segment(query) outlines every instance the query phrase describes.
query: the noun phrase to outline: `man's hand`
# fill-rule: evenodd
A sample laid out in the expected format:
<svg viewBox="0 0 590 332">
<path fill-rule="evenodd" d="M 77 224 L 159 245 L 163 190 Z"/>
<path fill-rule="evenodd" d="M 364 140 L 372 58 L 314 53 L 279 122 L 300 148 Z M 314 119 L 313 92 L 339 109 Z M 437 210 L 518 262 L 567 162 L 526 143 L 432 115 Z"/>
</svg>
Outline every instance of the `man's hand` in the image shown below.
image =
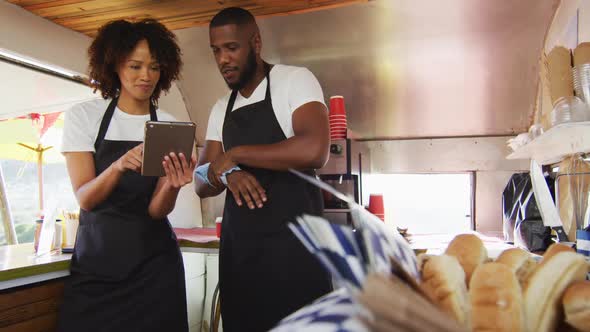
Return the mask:
<svg viewBox="0 0 590 332">
<path fill-rule="evenodd" d="M 221 178 L 215 175 L 210 163 L 207 173 L 207 177 L 209 182 L 213 187 L 218 188 L 224 188 L 225 186 L 221 180 Z"/>
<path fill-rule="evenodd" d="M 211 181 L 214 176 L 217 180 L 216 182 L 221 183 L 220 178 L 224 173 L 236 166 L 237 166 L 232 157 L 231 151 L 227 151 L 219 156 L 216 160 L 210 163 L 209 170 L 210 174 L 209 179 L 211 183 L 215 185 L 215 183 Z"/>
<path fill-rule="evenodd" d="M 242 171 L 236 171 L 227 175 L 228 189 L 231 191 L 238 206 L 242 206 L 243 203 L 242 198 L 250 209 L 254 209 L 256 207 L 261 208 L 263 207 L 263 203 L 267 201 L 266 193 L 256 178 L 248 172 Z"/>
</svg>

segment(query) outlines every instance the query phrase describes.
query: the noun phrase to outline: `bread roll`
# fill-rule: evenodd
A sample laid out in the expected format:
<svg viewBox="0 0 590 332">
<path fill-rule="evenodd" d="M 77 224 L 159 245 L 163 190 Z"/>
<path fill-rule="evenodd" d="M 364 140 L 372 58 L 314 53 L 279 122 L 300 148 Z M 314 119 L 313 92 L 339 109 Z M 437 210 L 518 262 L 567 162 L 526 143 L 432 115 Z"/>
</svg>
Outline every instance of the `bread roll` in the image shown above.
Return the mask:
<svg viewBox="0 0 590 332">
<path fill-rule="evenodd" d="M 542 265 L 552 257 L 559 253 L 564 252 L 570 252 L 575 253 L 576 251 L 572 248 L 569 246 L 558 243 L 552 243 L 548 248 L 543 255 L 543 259 L 541 261 L 540 265 Z"/>
<path fill-rule="evenodd" d="M 417 255 L 417 265 L 421 273 L 423 271 L 425 263 L 432 257 L 434 256 L 429 254 L 424 253 L 420 253 L 422 254 Z"/>
<path fill-rule="evenodd" d="M 532 274 L 538 263 L 531 257 L 530 253 L 522 249 L 518 248 L 505 249 L 496 260 L 497 263 L 503 264 L 509 267 L 515 274 L 523 290 L 525 289 L 529 278 Z"/>
<path fill-rule="evenodd" d="M 440 308 L 445 312 L 451 315 L 463 326 L 469 327 L 470 312 L 467 288 L 465 282 L 465 274 L 457 259 L 454 256 L 443 255 L 439 256 L 431 256 L 425 262 L 422 271 L 422 282 L 421 286 L 427 296 Z"/>
<path fill-rule="evenodd" d="M 561 300 L 564 293 L 570 284 L 576 281 L 580 281 L 585 279 L 590 267 L 583 256 L 578 254 L 566 251 L 562 251 L 548 257 L 544 257 L 542 264 L 539 265 L 529 280 L 527 289 L 525 291 L 525 311 L 530 330 L 537 332 L 554 331 L 562 314 Z"/>
<path fill-rule="evenodd" d="M 565 292 L 562 300 L 565 313 L 566 322 L 580 331 L 585 332 L 590 332 L 590 281 L 578 281 L 570 285 Z"/>
<path fill-rule="evenodd" d="M 450 243 L 446 250 L 445 254 L 456 257 L 465 272 L 465 281 L 468 286 L 472 275 L 477 266 L 486 262 L 488 258 L 487 251 L 482 242 L 476 235 L 470 234 L 462 234 L 455 237 Z"/>
<path fill-rule="evenodd" d="M 517 332 L 526 330 L 522 293 L 520 285 L 513 271 L 506 265 L 494 262 L 481 265 L 476 269 L 473 275 L 469 291 L 472 314 L 472 325 L 473 331 L 504 331 Z"/>
</svg>

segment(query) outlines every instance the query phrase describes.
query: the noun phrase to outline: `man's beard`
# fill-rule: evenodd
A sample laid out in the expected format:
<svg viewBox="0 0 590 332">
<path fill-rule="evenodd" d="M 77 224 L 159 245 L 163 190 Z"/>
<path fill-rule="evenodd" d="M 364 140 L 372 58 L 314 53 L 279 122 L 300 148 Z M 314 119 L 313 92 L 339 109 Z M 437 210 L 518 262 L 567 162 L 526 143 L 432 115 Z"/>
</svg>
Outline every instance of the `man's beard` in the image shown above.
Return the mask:
<svg viewBox="0 0 590 332">
<path fill-rule="evenodd" d="M 251 47 L 250 51 L 247 58 L 246 64 L 244 65 L 244 69 L 239 78 L 238 82 L 231 84 L 226 81 L 226 83 L 231 90 L 238 90 L 244 87 L 254 76 L 256 72 L 257 66 L 256 58 L 255 53 L 253 48 Z"/>
</svg>

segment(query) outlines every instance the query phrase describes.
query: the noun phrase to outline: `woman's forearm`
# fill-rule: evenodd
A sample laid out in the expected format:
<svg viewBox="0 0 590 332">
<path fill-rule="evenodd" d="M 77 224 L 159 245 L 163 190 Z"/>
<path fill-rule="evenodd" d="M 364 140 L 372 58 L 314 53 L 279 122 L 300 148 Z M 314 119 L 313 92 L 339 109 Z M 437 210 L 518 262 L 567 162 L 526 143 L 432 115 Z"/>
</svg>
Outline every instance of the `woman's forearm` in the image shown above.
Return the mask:
<svg viewBox="0 0 590 332">
<path fill-rule="evenodd" d="M 90 211 L 108 197 L 116 186 L 121 177 L 122 173 L 115 168 L 113 164 L 98 176 L 81 186 L 76 191 L 76 197 L 80 206 L 83 210 Z"/>
<path fill-rule="evenodd" d="M 160 179 L 163 183 L 159 185 L 154 194 L 151 201 L 149 206 L 148 211 L 150 215 L 153 219 L 163 219 L 174 209 L 176 200 L 177 199 L 180 188 L 175 188 L 168 184 L 167 181 Z"/>
</svg>

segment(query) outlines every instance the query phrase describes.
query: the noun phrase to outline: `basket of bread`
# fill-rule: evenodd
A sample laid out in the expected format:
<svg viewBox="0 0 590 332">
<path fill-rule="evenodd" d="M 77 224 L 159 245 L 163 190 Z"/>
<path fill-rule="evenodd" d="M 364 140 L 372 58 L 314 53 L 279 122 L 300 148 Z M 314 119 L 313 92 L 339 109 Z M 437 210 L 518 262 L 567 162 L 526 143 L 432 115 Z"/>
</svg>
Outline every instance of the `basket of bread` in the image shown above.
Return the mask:
<svg viewBox="0 0 590 332">
<path fill-rule="evenodd" d="M 416 254 L 400 232 L 388 227 L 379 219 L 354 202 L 349 201 L 354 228 L 333 224 L 320 217 L 303 215 L 288 226 L 292 232 L 330 274 L 335 286 L 335 291 L 303 307 L 282 320 L 272 331 L 277 332 L 306 331 L 352 331 L 357 332 L 380 331 L 521 331 L 534 332 L 557 331 L 577 331 L 590 332 L 590 281 L 586 281 L 590 268 L 585 256 L 578 254 L 570 247 L 560 244 L 551 245 L 542 257 L 517 248 L 507 249 L 494 259 L 490 258 L 482 240 L 475 234 L 463 234 L 455 236 L 441 255 Z M 325 190 L 329 190 L 347 200 L 345 196 L 315 179 L 300 175 Z"/>
<path fill-rule="evenodd" d="M 517 248 L 505 250 L 494 260 L 489 259 L 483 243 L 475 234 L 463 234 L 456 237 L 451 241 L 444 254 L 436 256 L 420 255 L 419 261 L 422 277 L 420 288 L 430 301 L 460 324 L 467 330 L 480 331 L 560 331 L 565 330 L 590 331 L 590 281 L 586 280 L 590 267 L 584 256 L 578 254 L 568 246 L 560 244 L 552 244 L 538 262 L 528 251 Z"/>
<path fill-rule="evenodd" d="M 566 245 L 558 244 L 551 245 L 542 257 L 518 248 L 506 249 L 494 260 L 488 257 L 487 251 L 479 237 L 473 234 L 460 234 L 453 239 L 442 255 L 421 254 L 415 257 L 419 278 L 406 269 L 412 258 L 401 264 L 394 255 L 389 255 L 392 270 L 376 268 L 376 260 L 369 262 L 368 256 L 374 256 L 375 252 L 367 254 L 367 260 L 363 262 L 363 255 L 337 259 L 326 256 L 319 260 L 328 265 L 336 284 L 343 286 L 335 292 L 303 308 L 287 318 L 274 331 L 301 331 L 319 328 L 323 331 L 403 331 L 439 331 L 443 332 L 470 331 L 575 331 L 590 332 L 590 281 L 586 280 L 590 267 L 587 259 Z M 308 220 L 308 230 L 317 237 L 311 239 L 319 246 L 331 247 L 333 253 L 340 250 L 333 246 L 347 236 L 341 228 L 315 218 Z M 367 253 L 372 250 L 366 241 L 355 243 L 366 247 L 363 252 Z M 322 233 L 317 229 L 335 230 L 333 236 Z M 408 243 L 402 239 L 398 244 Z M 348 275 L 339 271 L 350 271 Z M 315 255 L 320 256 L 316 247 Z"/>
</svg>

